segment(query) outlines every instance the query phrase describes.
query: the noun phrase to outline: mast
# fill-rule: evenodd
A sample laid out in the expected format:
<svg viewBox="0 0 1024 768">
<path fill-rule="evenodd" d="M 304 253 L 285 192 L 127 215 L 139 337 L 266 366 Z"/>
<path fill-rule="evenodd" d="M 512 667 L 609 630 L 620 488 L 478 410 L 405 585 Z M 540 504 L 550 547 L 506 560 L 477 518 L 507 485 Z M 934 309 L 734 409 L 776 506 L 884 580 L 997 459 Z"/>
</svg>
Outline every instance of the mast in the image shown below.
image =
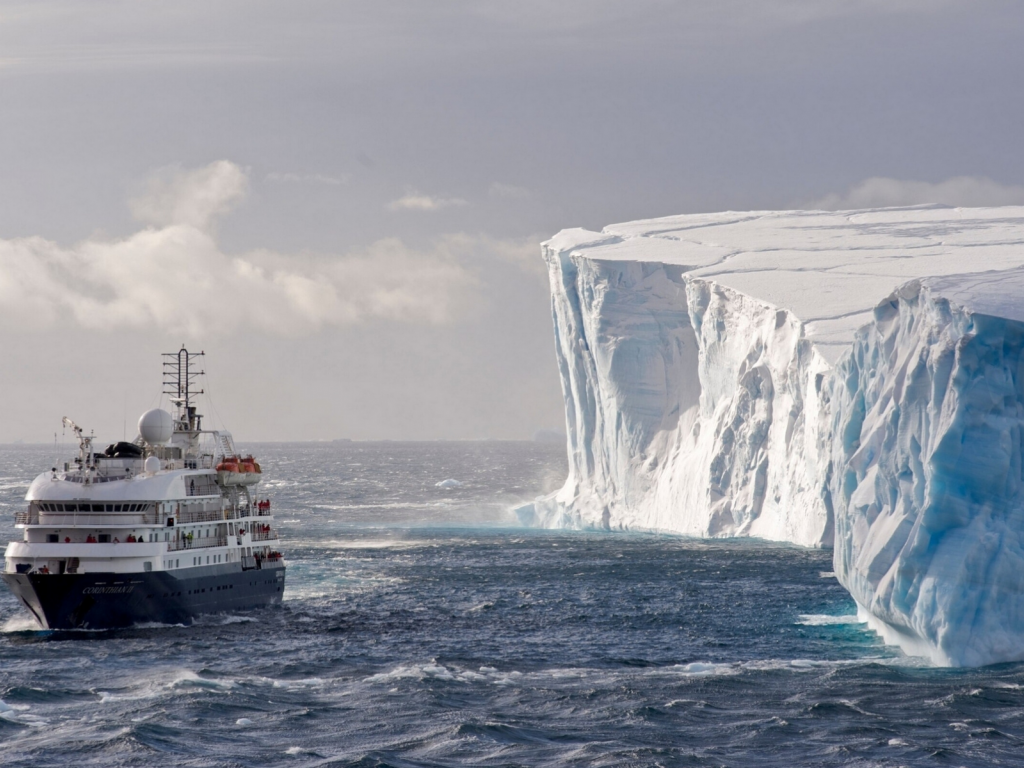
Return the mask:
<svg viewBox="0 0 1024 768">
<path fill-rule="evenodd" d="M 198 353 L 190 353 L 183 344 L 181 349 L 175 353 L 163 353 L 163 393 L 169 396 L 171 402 L 175 404 L 178 410 L 175 427 L 175 431 L 185 431 L 196 434 L 201 428 L 201 415 L 197 414 L 196 408 L 192 403 L 193 396 L 205 393 L 202 389 L 196 390 L 194 386 L 198 376 L 204 375 L 204 371 L 197 369 L 197 361 L 206 354 L 202 351 Z"/>
</svg>

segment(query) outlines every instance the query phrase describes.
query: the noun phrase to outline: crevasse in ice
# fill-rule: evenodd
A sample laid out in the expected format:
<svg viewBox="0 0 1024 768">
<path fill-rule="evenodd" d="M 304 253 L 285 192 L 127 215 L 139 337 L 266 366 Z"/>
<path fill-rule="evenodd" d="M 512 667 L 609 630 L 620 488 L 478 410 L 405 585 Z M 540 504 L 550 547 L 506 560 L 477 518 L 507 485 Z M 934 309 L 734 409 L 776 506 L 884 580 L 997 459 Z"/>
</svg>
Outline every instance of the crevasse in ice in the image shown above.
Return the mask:
<svg viewBox="0 0 1024 768">
<path fill-rule="evenodd" d="M 746 536 L 835 548 L 836 573 L 869 621 L 889 640 L 944 664 L 971 665 L 1024 657 L 1024 469 L 1023 464 L 1024 366 L 1024 208 L 970 209 L 918 208 L 854 212 L 777 212 L 681 216 L 606 227 L 601 233 L 567 229 L 543 246 L 551 282 L 557 357 L 565 396 L 570 470 L 563 489 L 518 511 L 532 525 L 660 530 L 705 537 Z"/>
</svg>

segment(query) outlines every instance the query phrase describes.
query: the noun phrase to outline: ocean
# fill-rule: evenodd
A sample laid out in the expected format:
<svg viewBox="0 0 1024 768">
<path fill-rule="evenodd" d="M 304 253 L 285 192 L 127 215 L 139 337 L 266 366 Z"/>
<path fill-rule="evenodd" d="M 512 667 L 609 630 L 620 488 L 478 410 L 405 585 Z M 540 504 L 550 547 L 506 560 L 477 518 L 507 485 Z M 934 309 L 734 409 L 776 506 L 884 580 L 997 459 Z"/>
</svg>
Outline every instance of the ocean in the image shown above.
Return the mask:
<svg viewBox="0 0 1024 768">
<path fill-rule="evenodd" d="M 519 527 L 511 507 L 560 485 L 567 467 L 561 445 L 510 442 L 368 443 L 248 444 L 263 466 L 289 567 L 282 608 L 205 618 L 190 626 L 146 626 L 111 632 L 40 632 L 5 589 L 0 596 L 0 763 L 4 768 L 48 766 L 715 766 L 1024 766 L 1024 663 L 969 670 L 936 669 L 886 646 L 856 618 L 854 604 L 832 575 L 831 553 L 749 541 L 699 541 L 653 534 L 529 530 Z M 52 464 L 53 450 L 37 446 L 0 446 L 0 539 L 15 537 L 13 518 L 31 478 Z M 448 489 L 435 486 L 448 478 L 462 484 Z"/>
</svg>

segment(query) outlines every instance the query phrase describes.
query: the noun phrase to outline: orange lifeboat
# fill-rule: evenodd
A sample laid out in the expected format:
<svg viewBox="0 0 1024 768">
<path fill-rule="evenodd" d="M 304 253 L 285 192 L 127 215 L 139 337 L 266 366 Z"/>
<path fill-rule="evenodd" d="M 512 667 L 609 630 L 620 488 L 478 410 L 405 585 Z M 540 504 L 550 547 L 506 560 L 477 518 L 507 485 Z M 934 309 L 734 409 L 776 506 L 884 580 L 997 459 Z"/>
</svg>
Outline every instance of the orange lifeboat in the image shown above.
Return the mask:
<svg viewBox="0 0 1024 768">
<path fill-rule="evenodd" d="M 217 472 L 231 472 L 236 473 L 240 471 L 239 463 L 237 457 L 226 457 L 216 467 Z"/>
<path fill-rule="evenodd" d="M 260 468 L 252 456 L 241 458 L 234 456 L 225 456 L 216 467 L 218 475 L 218 483 L 223 486 L 254 485 L 260 481 Z"/>
</svg>

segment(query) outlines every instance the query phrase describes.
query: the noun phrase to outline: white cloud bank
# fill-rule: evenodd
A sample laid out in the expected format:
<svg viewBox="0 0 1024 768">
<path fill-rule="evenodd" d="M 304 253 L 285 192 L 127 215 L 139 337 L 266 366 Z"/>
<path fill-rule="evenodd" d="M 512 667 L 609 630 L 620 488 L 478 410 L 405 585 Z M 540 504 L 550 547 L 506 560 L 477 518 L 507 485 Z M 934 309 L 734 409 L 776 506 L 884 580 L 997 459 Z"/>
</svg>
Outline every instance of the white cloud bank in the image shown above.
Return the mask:
<svg viewBox="0 0 1024 768">
<path fill-rule="evenodd" d="M 869 178 L 855 185 L 843 194 L 830 194 L 805 206 L 809 209 L 830 210 L 846 210 L 903 206 L 923 204 L 941 204 L 961 207 L 992 206 L 1024 204 L 1024 186 L 1004 185 L 985 177 L 958 176 L 934 183 L 879 177 Z"/>
<path fill-rule="evenodd" d="M 229 212 L 246 196 L 249 186 L 248 177 L 241 167 L 222 159 L 200 169 L 186 170 L 176 165 L 159 169 L 151 174 L 143 193 L 128 202 L 134 217 L 144 223 L 162 227 L 181 224 L 201 229 L 207 229 L 216 218 Z"/>
<path fill-rule="evenodd" d="M 211 228 L 215 220 L 243 200 L 248 190 L 248 174 L 231 162 L 219 161 L 199 169 L 164 168 L 152 175 L 144 193 L 129 203 L 135 216 L 151 226 L 122 239 L 88 239 L 67 248 L 41 237 L 0 240 L 0 323 L 6 329 L 44 329 L 66 323 L 99 331 L 150 328 L 193 336 L 213 336 L 248 330 L 284 335 L 307 333 L 328 326 L 350 325 L 374 319 L 439 324 L 451 321 L 472 301 L 478 280 L 461 262 L 466 253 L 482 246 L 480 238 L 454 237 L 440 240 L 431 251 L 414 251 L 395 239 L 383 239 L 360 251 L 342 256 L 286 255 L 264 250 L 233 256 L 222 251 Z"/>
<path fill-rule="evenodd" d="M 388 210 L 397 211 L 402 210 L 425 211 L 430 212 L 453 207 L 463 207 L 469 204 L 466 200 L 459 198 L 443 198 L 426 195 L 410 189 L 406 191 L 405 195 L 391 202 L 387 206 Z"/>
</svg>

